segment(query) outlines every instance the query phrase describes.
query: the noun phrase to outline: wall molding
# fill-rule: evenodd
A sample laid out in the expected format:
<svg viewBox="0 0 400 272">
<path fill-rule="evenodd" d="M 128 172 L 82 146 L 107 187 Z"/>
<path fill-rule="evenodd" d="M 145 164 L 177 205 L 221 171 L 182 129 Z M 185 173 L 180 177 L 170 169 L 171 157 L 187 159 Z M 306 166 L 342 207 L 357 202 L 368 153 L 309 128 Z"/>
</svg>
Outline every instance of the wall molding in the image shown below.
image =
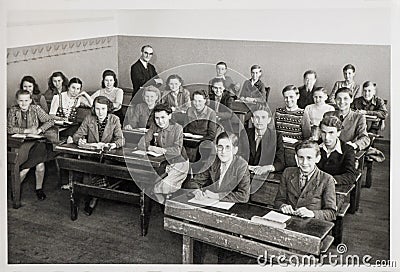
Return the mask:
<svg viewBox="0 0 400 272">
<path fill-rule="evenodd" d="M 28 46 L 15 48 L 7 48 L 7 64 L 17 63 L 25 61 L 34 60 L 51 57 L 87 51 L 100 49 L 107 48 L 115 46 L 116 42 L 116 36 L 109 36 L 105 37 L 101 37 L 69 41 L 50 43 L 32 46 Z"/>
</svg>

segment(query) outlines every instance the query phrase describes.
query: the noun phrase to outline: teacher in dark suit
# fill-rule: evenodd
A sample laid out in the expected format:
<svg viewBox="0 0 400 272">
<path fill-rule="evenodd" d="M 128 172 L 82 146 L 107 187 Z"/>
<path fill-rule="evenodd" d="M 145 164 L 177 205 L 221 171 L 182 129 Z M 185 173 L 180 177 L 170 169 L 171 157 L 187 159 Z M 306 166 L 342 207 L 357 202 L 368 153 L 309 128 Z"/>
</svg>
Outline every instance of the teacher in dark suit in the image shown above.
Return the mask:
<svg viewBox="0 0 400 272">
<path fill-rule="evenodd" d="M 156 70 L 153 65 L 149 63 L 154 53 L 153 48 L 149 45 L 144 45 L 141 49 L 141 56 L 131 67 L 130 73 L 133 87 L 132 99 L 141 87 L 145 85 L 159 85 L 163 84 L 162 79 L 158 78 Z"/>
</svg>

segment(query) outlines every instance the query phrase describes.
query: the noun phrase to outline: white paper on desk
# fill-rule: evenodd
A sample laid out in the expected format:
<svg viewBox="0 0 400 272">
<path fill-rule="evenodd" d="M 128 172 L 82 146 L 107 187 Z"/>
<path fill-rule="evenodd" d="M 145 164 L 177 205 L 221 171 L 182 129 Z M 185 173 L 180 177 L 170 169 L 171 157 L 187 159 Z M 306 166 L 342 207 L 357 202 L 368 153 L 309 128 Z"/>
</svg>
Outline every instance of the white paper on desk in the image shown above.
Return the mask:
<svg viewBox="0 0 400 272">
<path fill-rule="evenodd" d="M 200 205 L 209 206 L 226 210 L 228 210 L 236 203 L 219 201 L 218 200 L 209 198 L 204 198 L 200 200 L 194 197 L 187 202 L 192 203 Z"/>
<path fill-rule="evenodd" d="M 370 119 L 377 119 L 378 117 L 377 116 L 369 115 L 365 115 L 364 114 L 365 118 Z"/>
<path fill-rule="evenodd" d="M 22 138 L 22 139 L 26 138 L 26 134 L 14 134 L 10 137 L 17 138 Z"/>
<path fill-rule="evenodd" d="M 296 139 L 291 138 L 283 136 L 282 138 L 283 142 L 288 143 L 294 144 L 298 142 L 298 140 Z"/>
<path fill-rule="evenodd" d="M 136 151 L 132 151 L 133 154 L 142 155 L 150 155 L 156 157 L 162 156 L 162 154 L 156 153 L 152 151 L 134 150 Z"/>
<path fill-rule="evenodd" d="M 147 155 L 146 151 L 140 150 L 136 150 L 131 152 L 133 153 L 131 154 L 143 155 Z"/>
<path fill-rule="evenodd" d="M 291 219 L 291 216 L 280 213 L 274 211 L 270 211 L 270 212 L 263 216 L 262 218 L 272 221 L 280 223 L 284 223 Z"/>
</svg>

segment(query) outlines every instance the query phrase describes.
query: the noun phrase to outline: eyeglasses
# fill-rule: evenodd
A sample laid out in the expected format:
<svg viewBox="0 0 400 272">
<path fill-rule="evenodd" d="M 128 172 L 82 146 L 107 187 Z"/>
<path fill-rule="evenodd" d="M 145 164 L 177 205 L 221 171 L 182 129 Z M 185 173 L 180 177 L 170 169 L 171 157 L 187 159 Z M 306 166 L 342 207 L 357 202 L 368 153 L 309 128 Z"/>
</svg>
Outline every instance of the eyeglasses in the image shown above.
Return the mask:
<svg viewBox="0 0 400 272">
<path fill-rule="evenodd" d="M 148 55 L 152 56 L 154 54 L 152 53 L 146 52 L 142 52 L 146 55 Z"/>
<path fill-rule="evenodd" d="M 217 151 L 220 152 L 224 151 L 229 152 L 231 151 L 231 146 L 225 146 L 225 147 L 221 145 L 218 145 L 217 147 Z"/>
</svg>

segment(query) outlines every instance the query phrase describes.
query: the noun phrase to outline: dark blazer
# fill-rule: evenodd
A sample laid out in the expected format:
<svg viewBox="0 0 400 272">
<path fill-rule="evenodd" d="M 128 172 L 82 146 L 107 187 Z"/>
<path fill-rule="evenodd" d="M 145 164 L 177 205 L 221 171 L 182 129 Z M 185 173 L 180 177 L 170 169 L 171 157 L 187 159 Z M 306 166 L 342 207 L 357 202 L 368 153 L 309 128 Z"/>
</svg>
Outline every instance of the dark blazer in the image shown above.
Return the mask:
<svg viewBox="0 0 400 272">
<path fill-rule="evenodd" d="M 338 184 L 351 184 L 356 181 L 355 158 L 355 152 L 353 148 L 345 143 L 341 141 L 341 147 L 343 154 L 341 154 L 336 151 L 332 152 L 328 158 L 325 150 L 321 146 L 320 150 L 321 154 L 321 159 L 317 165 L 319 169 L 333 176 L 337 183 Z"/>
<path fill-rule="evenodd" d="M 232 111 L 230 110 L 233 102 L 234 100 L 234 96 L 228 92 L 229 91 L 224 90 L 220 101 L 220 105 L 221 104 L 225 106 L 219 106 L 217 114 L 220 119 L 223 120 L 230 119 L 232 116 Z M 211 101 L 215 101 L 216 100 L 216 96 L 214 92 L 212 92 L 209 97 Z M 212 108 L 215 112 L 215 103 L 210 103 L 210 108 Z"/>
<path fill-rule="evenodd" d="M 334 180 L 332 176 L 316 168 L 315 172 L 302 190 L 300 189 L 299 184 L 300 169 L 296 167 L 289 167 L 284 170 L 275 200 L 274 207 L 278 209 L 284 204 L 292 205 L 293 209 L 297 209 L 301 207 L 305 207 L 314 212 L 315 218 L 330 221 L 335 220 L 337 211 L 336 202 L 335 187 Z"/>
<path fill-rule="evenodd" d="M 339 138 L 344 142 L 350 141 L 357 144 L 359 150 L 363 150 L 367 148 L 370 143 L 370 139 L 367 132 L 367 125 L 366 120 L 364 115 L 357 113 L 351 110 L 342 122 L 342 127 L 341 133 Z M 324 116 L 335 116 L 340 118 L 340 114 L 339 111 L 332 111 L 324 113 Z"/>
<path fill-rule="evenodd" d="M 277 173 L 283 170 L 285 166 L 284 153 L 284 148 L 281 134 L 268 128 L 262 137 L 261 142 L 258 149 L 256 150 L 255 132 L 255 128 L 253 127 L 242 131 L 240 134 L 239 149 L 238 154 L 247 160 L 249 165 L 258 165 L 262 166 L 267 165 L 273 165 Z"/>
<path fill-rule="evenodd" d="M 158 75 L 155 68 L 152 64 L 148 63 L 147 65 L 147 69 L 144 67 L 140 60 L 137 60 L 131 67 L 130 74 L 133 87 L 133 92 L 132 97 L 135 95 L 140 88 L 141 87 L 145 85 L 156 85 L 155 82 L 149 83 L 151 84 L 146 84 L 146 82 L 147 82 L 154 77 Z"/>
<path fill-rule="evenodd" d="M 240 203 L 238 202 L 244 203 L 248 202 L 250 194 L 250 175 L 247 162 L 242 157 L 235 155 L 228 169 L 227 170 L 220 186 L 219 187 L 217 182 L 220 177 L 220 170 L 221 162 L 217 156 L 213 163 L 205 172 L 195 175 L 195 177 L 188 181 L 185 187 L 189 189 L 197 189 L 206 188 L 214 192 L 221 194 L 225 196 L 220 200 L 225 201 Z"/>
<path fill-rule="evenodd" d="M 313 92 L 317 87 L 314 85 L 312 90 L 308 92 L 305 85 L 298 87 L 299 91 L 299 98 L 297 102 L 299 108 L 305 109 L 306 106 L 312 104 L 314 104 L 313 97 Z"/>
<path fill-rule="evenodd" d="M 99 134 L 97 122 L 97 117 L 91 114 L 85 117 L 82 123 L 76 132 L 73 134 L 73 139 L 76 144 L 80 138 L 86 137 L 88 143 L 96 143 L 100 142 L 107 143 L 115 143 L 118 149 L 126 143 L 123 135 L 119 118 L 113 114 L 108 114 L 108 119 L 101 139 L 99 139 Z"/>
</svg>

